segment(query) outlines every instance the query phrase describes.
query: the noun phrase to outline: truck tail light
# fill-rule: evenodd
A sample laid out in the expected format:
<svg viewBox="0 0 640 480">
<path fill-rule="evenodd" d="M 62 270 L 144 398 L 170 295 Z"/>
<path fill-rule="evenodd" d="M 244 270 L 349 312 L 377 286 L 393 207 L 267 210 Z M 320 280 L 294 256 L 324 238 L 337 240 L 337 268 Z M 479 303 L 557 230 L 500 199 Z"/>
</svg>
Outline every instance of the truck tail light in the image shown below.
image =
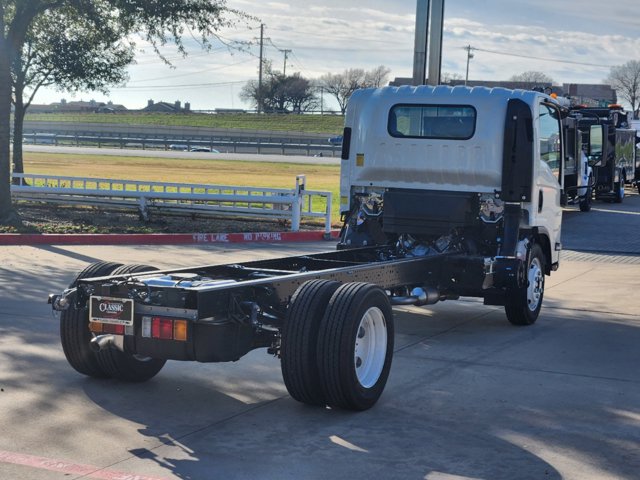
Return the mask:
<svg viewBox="0 0 640 480">
<path fill-rule="evenodd" d="M 144 316 L 142 319 L 141 332 L 142 337 L 149 338 L 182 341 L 187 341 L 188 322 L 185 320 L 181 320 L 169 318 Z"/>
<path fill-rule="evenodd" d="M 187 322 L 183 320 L 174 320 L 174 328 L 173 332 L 174 340 L 185 341 L 187 340 Z"/>
<path fill-rule="evenodd" d="M 152 338 L 165 339 L 172 339 L 173 335 L 172 320 L 159 317 L 153 317 L 151 331 L 152 329 Z"/>
</svg>

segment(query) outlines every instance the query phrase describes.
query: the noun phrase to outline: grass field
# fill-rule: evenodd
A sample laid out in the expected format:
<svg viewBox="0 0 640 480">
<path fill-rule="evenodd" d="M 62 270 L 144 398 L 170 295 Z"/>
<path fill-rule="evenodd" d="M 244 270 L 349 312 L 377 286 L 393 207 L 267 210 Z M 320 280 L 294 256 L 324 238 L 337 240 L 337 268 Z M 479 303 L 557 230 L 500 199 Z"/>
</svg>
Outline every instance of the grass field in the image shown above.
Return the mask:
<svg viewBox="0 0 640 480">
<path fill-rule="evenodd" d="M 239 161 L 165 159 L 85 155 L 69 155 L 41 153 L 25 153 L 25 169 L 26 173 L 69 176 L 180 183 L 229 185 L 283 188 L 295 188 L 295 175 L 306 174 L 307 188 L 311 190 L 331 191 L 333 195 L 332 218 L 335 224 L 339 217 L 339 166 L 309 165 Z"/>
<path fill-rule="evenodd" d="M 203 114 L 198 113 L 182 114 L 142 113 L 102 114 L 89 113 L 85 114 L 27 114 L 26 121 L 72 122 L 95 123 L 114 123 L 128 125 L 151 125 L 208 127 L 215 128 L 261 130 L 319 133 L 331 135 L 342 133 L 344 117 L 340 115 L 295 115 L 291 114 L 273 115 L 259 115 L 247 113 Z"/>
</svg>

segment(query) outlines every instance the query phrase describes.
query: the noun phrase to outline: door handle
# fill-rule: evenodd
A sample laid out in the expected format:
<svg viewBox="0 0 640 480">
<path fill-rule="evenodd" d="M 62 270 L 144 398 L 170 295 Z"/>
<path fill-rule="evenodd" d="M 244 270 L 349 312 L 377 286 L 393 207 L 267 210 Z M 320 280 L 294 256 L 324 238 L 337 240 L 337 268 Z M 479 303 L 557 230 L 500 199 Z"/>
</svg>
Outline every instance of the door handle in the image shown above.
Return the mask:
<svg viewBox="0 0 640 480">
<path fill-rule="evenodd" d="M 539 192 L 538 212 L 539 213 L 541 213 L 543 208 L 544 199 L 543 192 L 541 189 Z"/>
</svg>

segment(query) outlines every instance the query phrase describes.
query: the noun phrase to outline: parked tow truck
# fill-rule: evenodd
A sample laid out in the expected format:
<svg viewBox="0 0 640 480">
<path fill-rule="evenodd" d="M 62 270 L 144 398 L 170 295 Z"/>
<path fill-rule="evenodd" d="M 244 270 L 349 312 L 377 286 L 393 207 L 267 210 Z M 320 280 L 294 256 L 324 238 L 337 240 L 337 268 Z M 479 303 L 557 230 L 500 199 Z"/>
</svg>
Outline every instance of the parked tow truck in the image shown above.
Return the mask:
<svg viewBox="0 0 640 480">
<path fill-rule="evenodd" d="M 590 155 L 589 163 L 593 168 L 593 180 L 588 182 L 591 187 L 596 200 L 611 201 L 617 203 L 622 203 L 625 195 L 625 183 L 636 184 L 640 175 L 640 160 L 636 154 L 636 131 L 630 127 L 628 115 L 620 105 L 611 105 L 605 108 L 581 107 L 574 107 L 570 110 L 568 121 L 572 121 L 575 126 L 578 149 Z"/>
<path fill-rule="evenodd" d="M 324 253 L 220 265 L 193 266 L 160 271 L 148 266 L 104 262 L 87 266 L 62 294 L 49 296 L 54 309 L 60 312 L 61 345 L 72 368 L 91 377 L 144 381 L 158 373 L 167 360 L 210 362 L 235 361 L 253 349 L 261 348 L 280 359 L 284 381 L 291 396 L 302 403 L 361 411 L 374 405 L 384 389 L 391 366 L 394 341 L 393 305 L 429 305 L 463 296 L 481 297 L 486 305 L 504 305 L 507 320 L 518 327 L 536 322 L 543 303 L 545 277 L 559 267 L 563 188 L 562 162 L 564 146 L 561 110 L 551 97 L 538 92 L 480 88 L 421 86 L 359 90 L 349 101 L 343 138 L 340 205 L 344 222 L 337 250 Z"/>
</svg>

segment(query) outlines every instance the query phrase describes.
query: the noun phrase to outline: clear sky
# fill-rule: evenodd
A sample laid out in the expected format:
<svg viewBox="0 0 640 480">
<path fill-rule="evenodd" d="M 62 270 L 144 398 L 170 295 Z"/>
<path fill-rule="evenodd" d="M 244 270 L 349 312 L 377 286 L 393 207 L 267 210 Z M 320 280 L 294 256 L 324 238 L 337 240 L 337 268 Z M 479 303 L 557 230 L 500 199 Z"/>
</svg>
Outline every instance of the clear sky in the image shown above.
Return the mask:
<svg viewBox="0 0 640 480">
<path fill-rule="evenodd" d="M 166 66 L 148 48 L 137 55 L 137 64 L 129 68 L 130 81 L 125 86 L 112 88 L 108 97 L 98 93 L 84 92 L 74 95 L 49 89 L 41 91 L 35 103 L 48 103 L 62 99 L 105 101 L 109 98 L 130 108 L 143 108 L 149 100 L 190 102 L 193 109 L 246 108 L 238 96 L 244 82 L 257 78 L 259 23 L 265 24 L 265 56 L 279 70 L 283 69 L 284 49 L 290 49 L 286 73 L 297 72 L 308 78 L 316 78 L 327 72 L 340 72 L 348 68 L 372 68 L 382 64 L 392 69 L 391 77 L 412 76 L 416 0 L 324 0 L 317 2 L 302 1 L 227 0 L 227 5 L 257 17 L 257 21 L 237 24 L 236 28 L 219 32 L 229 47 L 214 39 L 212 52 L 203 52 L 194 40 L 186 39 L 190 55 L 183 59 L 171 47 L 164 50 L 174 66 Z M 618 0 L 611 2 L 591 0 L 445 0 L 445 29 L 443 45 L 443 72 L 465 76 L 467 44 L 477 49 L 471 62 L 469 78 L 475 80 L 507 80 L 510 76 L 529 70 L 541 71 L 552 77 L 556 83 L 602 83 L 609 73 L 609 67 L 640 59 L 640 0 Z"/>
</svg>

